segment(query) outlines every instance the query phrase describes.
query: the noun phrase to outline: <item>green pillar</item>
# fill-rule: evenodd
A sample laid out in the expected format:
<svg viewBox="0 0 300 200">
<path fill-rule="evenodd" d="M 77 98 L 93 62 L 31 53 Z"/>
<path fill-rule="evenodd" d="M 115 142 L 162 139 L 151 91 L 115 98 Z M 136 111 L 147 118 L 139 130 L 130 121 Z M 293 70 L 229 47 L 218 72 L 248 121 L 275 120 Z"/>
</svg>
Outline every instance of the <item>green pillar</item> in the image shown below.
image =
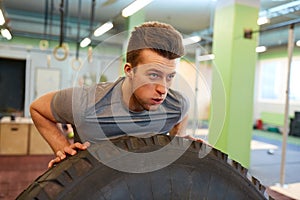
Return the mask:
<svg viewBox="0 0 300 200">
<path fill-rule="evenodd" d="M 254 87 L 255 71 L 257 56 L 255 49 L 258 43 L 258 34 L 253 34 L 252 39 L 244 39 L 244 29 L 258 30 L 257 20 L 259 11 L 259 0 L 221 0 L 217 6 L 215 13 L 213 44 L 213 52 L 215 55 L 215 64 L 213 68 L 212 93 L 212 108 L 211 112 L 212 116 L 209 133 L 209 142 L 222 151 L 228 154 L 230 158 L 241 163 L 244 167 L 249 168 L 250 164 L 250 146 L 252 134 L 253 120 L 253 109 Z"/>
</svg>

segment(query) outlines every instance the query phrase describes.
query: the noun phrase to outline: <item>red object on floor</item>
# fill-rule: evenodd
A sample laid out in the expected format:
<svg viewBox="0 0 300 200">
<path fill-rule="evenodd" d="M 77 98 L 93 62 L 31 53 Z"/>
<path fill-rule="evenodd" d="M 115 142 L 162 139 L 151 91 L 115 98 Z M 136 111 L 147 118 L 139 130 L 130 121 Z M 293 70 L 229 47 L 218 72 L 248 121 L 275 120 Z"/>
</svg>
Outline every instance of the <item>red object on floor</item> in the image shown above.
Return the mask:
<svg viewBox="0 0 300 200">
<path fill-rule="evenodd" d="M 263 128 L 263 123 L 261 119 L 258 119 L 256 122 L 256 129 L 262 130 Z"/>
</svg>

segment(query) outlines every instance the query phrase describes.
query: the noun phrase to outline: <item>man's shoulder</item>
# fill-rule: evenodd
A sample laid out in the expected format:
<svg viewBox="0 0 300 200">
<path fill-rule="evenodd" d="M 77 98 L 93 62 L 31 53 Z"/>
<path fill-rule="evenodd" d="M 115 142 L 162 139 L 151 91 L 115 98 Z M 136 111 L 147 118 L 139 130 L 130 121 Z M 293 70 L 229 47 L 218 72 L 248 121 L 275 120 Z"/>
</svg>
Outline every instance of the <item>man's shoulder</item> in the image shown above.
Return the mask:
<svg viewBox="0 0 300 200">
<path fill-rule="evenodd" d="M 190 103 L 188 97 L 179 91 L 173 89 L 169 89 L 168 94 L 166 98 L 165 103 L 164 105 L 168 108 L 173 110 L 180 111 L 182 116 L 185 116 L 188 111 L 189 107 L 190 107 Z"/>
<path fill-rule="evenodd" d="M 168 94 L 166 98 L 166 102 L 168 102 L 168 103 L 178 107 L 186 106 L 189 107 L 189 101 L 188 97 L 181 92 L 173 89 L 169 89 Z"/>
<path fill-rule="evenodd" d="M 120 77 L 120 78 L 113 82 L 101 82 L 96 84 L 96 88 L 99 89 L 105 89 L 114 87 L 116 85 L 124 79 L 124 77 Z"/>
<path fill-rule="evenodd" d="M 97 84 L 96 85 L 97 89 L 105 89 L 113 85 L 115 83 L 113 82 L 101 82 Z"/>
<path fill-rule="evenodd" d="M 96 100 L 95 98 L 95 100 L 98 101 L 108 94 L 109 93 L 114 89 L 116 85 L 120 84 L 123 79 L 122 77 L 113 82 L 101 82 L 95 85 L 94 92 Z"/>
<path fill-rule="evenodd" d="M 181 99 L 185 99 L 184 95 L 180 92 L 176 90 L 170 88 L 168 91 L 167 99 L 168 98 Z"/>
</svg>

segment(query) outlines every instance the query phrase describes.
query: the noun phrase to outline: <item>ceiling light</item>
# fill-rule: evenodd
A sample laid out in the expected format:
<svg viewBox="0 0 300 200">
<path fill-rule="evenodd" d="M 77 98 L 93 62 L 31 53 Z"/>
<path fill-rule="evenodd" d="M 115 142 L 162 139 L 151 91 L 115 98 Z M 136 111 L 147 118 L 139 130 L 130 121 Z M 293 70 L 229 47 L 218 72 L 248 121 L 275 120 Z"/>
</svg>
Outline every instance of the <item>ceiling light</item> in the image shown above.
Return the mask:
<svg viewBox="0 0 300 200">
<path fill-rule="evenodd" d="M 300 5 L 300 1 L 299 0 L 297 1 L 293 1 L 289 3 L 280 5 L 281 6 L 278 6 L 271 8 L 267 11 L 272 12 L 282 11 L 284 9 L 292 8 L 296 6 Z"/>
<path fill-rule="evenodd" d="M 194 36 L 187 38 L 183 39 L 183 43 L 184 45 L 188 45 L 196 43 L 200 41 L 201 41 L 201 37 L 199 36 Z"/>
<path fill-rule="evenodd" d="M 3 25 L 5 23 L 5 19 L 2 11 L 0 8 L 0 25 Z"/>
<path fill-rule="evenodd" d="M 12 36 L 8 29 L 1 29 L 1 32 L 2 36 L 8 40 L 11 40 L 12 38 Z"/>
<path fill-rule="evenodd" d="M 87 37 L 85 38 L 80 42 L 80 46 L 83 48 L 87 46 L 91 43 L 91 39 Z"/>
<path fill-rule="evenodd" d="M 259 25 L 261 25 L 265 24 L 270 23 L 270 19 L 266 17 L 259 17 L 257 21 L 258 26 Z"/>
<path fill-rule="evenodd" d="M 104 24 L 98 28 L 94 31 L 94 36 L 98 37 L 98 36 L 102 35 L 108 31 L 113 28 L 113 24 L 112 22 L 108 22 Z"/>
<path fill-rule="evenodd" d="M 122 10 L 122 15 L 123 17 L 127 17 L 132 15 L 147 5 L 153 1 L 154 0 L 137 0 L 135 1 L 131 4 Z"/>
<path fill-rule="evenodd" d="M 256 52 L 259 53 L 265 52 L 267 50 L 266 46 L 259 46 L 257 47 L 256 48 Z"/>
<path fill-rule="evenodd" d="M 296 0 L 298 1 L 294 1 L 278 6 L 259 12 L 259 17 L 266 16 L 269 18 L 278 17 L 276 16 L 284 15 L 298 11 L 299 11 L 300 7 L 300 0 Z"/>
</svg>

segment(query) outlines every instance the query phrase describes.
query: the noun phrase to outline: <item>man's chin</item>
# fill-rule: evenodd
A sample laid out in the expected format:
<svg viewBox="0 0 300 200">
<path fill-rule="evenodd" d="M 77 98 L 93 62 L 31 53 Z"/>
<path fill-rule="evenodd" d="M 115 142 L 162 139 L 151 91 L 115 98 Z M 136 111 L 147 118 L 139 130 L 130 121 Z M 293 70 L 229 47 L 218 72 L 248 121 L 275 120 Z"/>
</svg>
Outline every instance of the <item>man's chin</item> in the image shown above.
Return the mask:
<svg viewBox="0 0 300 200">
<path fill-rule="evenodd" d="M 148 109 L 145 110 L 150 111 L 156 111 L 159 107 L 161 105 L 152 105 L 146 108 Z"/>
</svg>

